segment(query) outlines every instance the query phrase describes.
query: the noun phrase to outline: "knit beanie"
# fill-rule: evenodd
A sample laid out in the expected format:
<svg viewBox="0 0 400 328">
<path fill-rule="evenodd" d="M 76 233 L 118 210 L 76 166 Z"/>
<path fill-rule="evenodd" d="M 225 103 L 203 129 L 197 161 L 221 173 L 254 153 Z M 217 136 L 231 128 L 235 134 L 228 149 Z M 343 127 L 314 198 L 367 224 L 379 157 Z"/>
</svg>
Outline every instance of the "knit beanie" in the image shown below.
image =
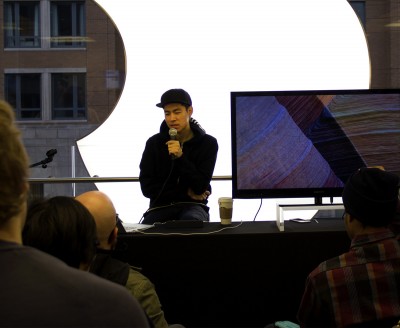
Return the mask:
<svg viewBox="0 0 400 328">
<path fill-rule="evenodd" d="M 349 178 L 345 185 L 342 196 L 344 207 L 347 212 L 365 225 L 377 227 L 386 226 L 391 222 L 395 215 L 397 206 L 399 199 L 399 177 L 392 173 L 387 172 L 378 168 L 361 168 Z"/>
</svg>

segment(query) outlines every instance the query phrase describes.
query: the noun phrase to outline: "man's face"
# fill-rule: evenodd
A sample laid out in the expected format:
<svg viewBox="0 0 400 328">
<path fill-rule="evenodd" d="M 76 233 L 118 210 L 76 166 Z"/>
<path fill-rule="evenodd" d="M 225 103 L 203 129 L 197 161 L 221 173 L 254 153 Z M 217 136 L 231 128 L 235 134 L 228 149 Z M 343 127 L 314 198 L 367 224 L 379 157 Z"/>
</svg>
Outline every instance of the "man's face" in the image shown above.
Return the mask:
<svg viewBox="0 0 400 328">
<path fill-rule="evenodd" d="M 178 103 L 172 103 L 164 106 L 164 110 L 165 120 L 169 128 L 174 128 L 179 133 L 183 131 L 188 128 L 189 124 L 189 120 L 192 114 L 193 110 L 191 106 L 187 108 L 183 105 Z"/>
</svg>

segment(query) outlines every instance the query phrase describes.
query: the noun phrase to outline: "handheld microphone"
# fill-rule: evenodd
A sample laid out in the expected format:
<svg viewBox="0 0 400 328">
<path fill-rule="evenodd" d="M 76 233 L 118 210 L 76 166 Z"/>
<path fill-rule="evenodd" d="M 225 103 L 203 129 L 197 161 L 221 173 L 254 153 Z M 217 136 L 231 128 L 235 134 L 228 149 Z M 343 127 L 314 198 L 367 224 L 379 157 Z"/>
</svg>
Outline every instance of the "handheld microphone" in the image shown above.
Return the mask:
<svg viewBox="0 0 400 328">
<path fill-rule="evenodd" d="M 172 127 L 169 131 L 170 139 L 172 140 L 176 140 L 177 134 L 177 130 L 173 128 Z"/>
<path fill-rule="evenodd" d="M 177 130 L 174 128 L 172 128 L 169 130 L 170 140 L 176 140 L 177 136 Z M 170 155 L 173 160 L 177 157 L 176 156 L 172 154 Z"/>
</svg>

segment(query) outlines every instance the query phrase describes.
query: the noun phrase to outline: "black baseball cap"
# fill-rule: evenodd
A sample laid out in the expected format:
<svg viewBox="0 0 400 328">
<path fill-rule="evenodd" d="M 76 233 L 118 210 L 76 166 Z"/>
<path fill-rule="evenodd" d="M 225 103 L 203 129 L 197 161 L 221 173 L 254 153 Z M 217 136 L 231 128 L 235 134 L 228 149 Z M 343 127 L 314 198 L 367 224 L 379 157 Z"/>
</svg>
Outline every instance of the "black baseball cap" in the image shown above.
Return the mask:
<svg viewBox="0 0 400 328">
<path fill-rule="evenodd" d="M 378 168 L 361 168 L 350 177 L 344 188 L 342 197 L 344 206 L 346 211 L 363 223 L 367 225 L 378 227 L 387 225 L 394 218 L 397 208 L 399 193 L 399 177 L 392 173 L 384 171 Z"/>
<path fill-rule="evenodd" d="M 161 96 L 161 102 L 155 105 L 158 107 L 162 108 L 166 105 L 172 103 L 178 103 L 182 104 L 186 106 L 191 106 L 192 104 L 191 98 L 190 96 L 185 90 L 181 89 L 171 89 L 167 91 Z"/>
</svg>

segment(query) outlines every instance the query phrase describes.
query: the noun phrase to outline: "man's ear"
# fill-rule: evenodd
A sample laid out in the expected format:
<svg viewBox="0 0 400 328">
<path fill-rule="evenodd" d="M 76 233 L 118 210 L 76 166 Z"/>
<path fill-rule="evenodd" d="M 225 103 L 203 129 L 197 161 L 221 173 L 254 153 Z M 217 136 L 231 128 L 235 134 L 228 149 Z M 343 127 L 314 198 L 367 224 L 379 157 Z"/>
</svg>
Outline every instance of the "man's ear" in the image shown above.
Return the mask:
<svg viewBox="0 0 400 328">
<path fill-rule="evenodd" d="M 24 196 L 22 197 L 27 197 L 30 191 L 30 185 L 28 181 L 25 181 L 22 186 L 22 190 L 21 191 L 23 192 L 20 194 Z"/>
<path fill-rule="evenodd" d="M 108 242 L 110 245 L 114 245 L 116 243 L 118 234 L 118 227 L 114 227 L 114 228 L 111 233 L 109 237 Z"/>
<path fill-rule="evenodd" d="M 29 192 L 30 188 L 30 183 L 27 181 L 25 181 L 24 186 L 24 190 L 27 192 Z"/>
<path fill-rule="evenodd" d="M 355 217 L 350 214 L 348 212 L 347 214 L 350 222 L 354 221 L 355 218 L 353 218 Z"/>
<path fill-rule="evenodd" d="M 188 111 L 189 116 L 190 118 L 193 113 L 193 108 L 194 107 L 190 106 L 189 105 L 188 110 Z"/>
</svg>

